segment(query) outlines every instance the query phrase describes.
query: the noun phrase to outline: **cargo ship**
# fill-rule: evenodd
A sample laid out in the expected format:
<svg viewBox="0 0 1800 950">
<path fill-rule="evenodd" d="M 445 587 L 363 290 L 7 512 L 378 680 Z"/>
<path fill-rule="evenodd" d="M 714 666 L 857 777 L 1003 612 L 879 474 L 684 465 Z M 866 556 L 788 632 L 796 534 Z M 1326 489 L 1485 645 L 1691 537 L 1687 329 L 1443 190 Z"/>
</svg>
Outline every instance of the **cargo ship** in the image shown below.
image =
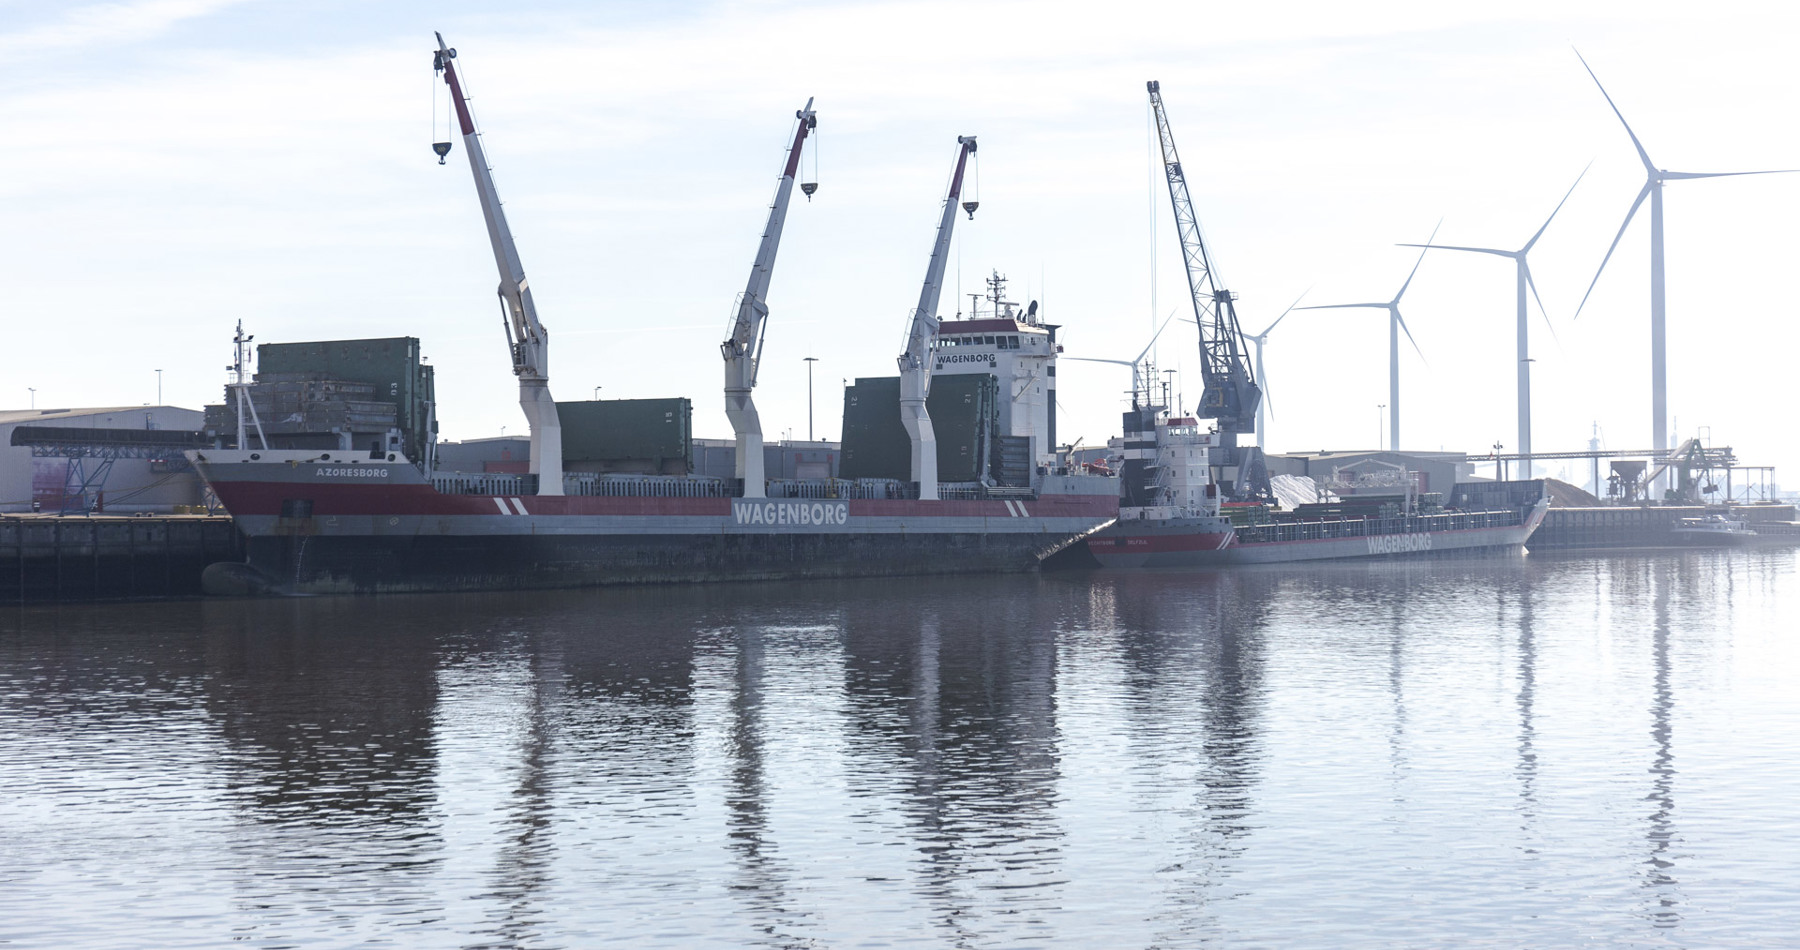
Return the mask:
<svg viewBox="0 0 1800 950">
<path fill-rule="evenodd" d="M 436 456 L 435 379 L 414 338 L 258 345 L 257 373 L 240 323 L 225 403 L 207 408 L 212 447 L 188 452 L 191 462 L 245 537 L 246 561 L 209 567 L 207 585 L 212 592 L 348 593 L 574 587 L 608 584 L 1023 571 L 1112 522 L 1119 512 L 1117 479 L 1059 472 L 1053 466 L 1055 329 L 993 291 L 995 313 L 982 320 L 940 321 L 936 314 L 955 219 L 979 204 L 961 188 L 977 140 L 960 135 L 949 190 L 896 378 L 865 379 L 847 390 L 843 478 L 766 479 L 761 424 L 752 398 L 769 311 L 766 298 L 780 237 L 815 113 L 810 102 L 795 114 L 792 141 L 746 289 L 736 302 L 723 345 L 726 414 L 736 437 L 734 478 L 694 475 L 686 399 L 556 402 L 549 390 L 548 343 L 455 70 L 456 53 L 439 38 L 433 66 L 448 87 L 497 264 L 511 358 L 530 435 L 526 472 L 443 472 Z M 454 143 L 433 143 L 441 164 Z M 800 184 L 810 199 L 817 182 Z"/>
<path fill-rule="evenodd" d="M 1086 549 L 1101 566 L 1117 568 L 1210 566 L 1350 558 L 1385 558 L 1518 552 L 1545 518 L 1550 501 L 1543 480 L 1458 483 L 1445 498 L 1418 491 L 1418 474 L 1399 469 L 1329 480 L 1325 489 L 1340 492 L 1325 500 L 1284 509 L 1260 501 L 1224 503 L 1217 433 L 1203 432 L 1196 418 L 1171 415 L 1148 385 L 1137 385 L 1132 409 L 1124 414 L 1123 437 L 1112 442 L 1120 457 L 1121 506 L 1119 520 L 1086 541 Z M 1154 380 L 1154 369 L 1138 375 Z"/>
</svg>

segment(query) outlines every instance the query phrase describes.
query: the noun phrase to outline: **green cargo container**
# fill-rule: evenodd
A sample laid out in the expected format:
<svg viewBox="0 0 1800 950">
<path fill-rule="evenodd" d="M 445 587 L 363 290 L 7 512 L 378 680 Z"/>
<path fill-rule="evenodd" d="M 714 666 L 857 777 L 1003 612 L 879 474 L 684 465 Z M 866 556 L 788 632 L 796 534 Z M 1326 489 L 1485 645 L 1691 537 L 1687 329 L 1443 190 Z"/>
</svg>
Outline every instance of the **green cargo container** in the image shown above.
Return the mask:
<svg viewBox="0 0 1800 950">
<path fill-rule="evenodd" d="M 971 482 L 983 480 L 997 416 L 997 380 L 989 374 L 945 375 L 934 378 L 927 404 L 937 442 L 939 482 Z M 882 478 L 910 481 L 910 442 L 899 415 L 899 377 L 859 378 L 845 393 L 841 473 L 844 478 Z"/>
<path fill-rule="evenodd" d="M 257 347 L 258 374 L 301 374 L 316 378 L 352 381 L 374 385 L 373 400 L 394 403 L 397 408 L 398 427 L 402 430 L 404 451 L 410 459 L 422 459 L 435 439 L 434 422 L 435 389 L 433 367 L 420 361 L 420 341 L 416 337 L 262 344 Z"/>
<path fill-rule="evenodd" d="M 579 401 L 556 403 L 562 430 L 564 466 L 593 466 L 595 470 L 633 470 L 665 474 L 684 474 L 692 470 L 691 402 L 685 397 L 670 398 Z"/>
</svg>

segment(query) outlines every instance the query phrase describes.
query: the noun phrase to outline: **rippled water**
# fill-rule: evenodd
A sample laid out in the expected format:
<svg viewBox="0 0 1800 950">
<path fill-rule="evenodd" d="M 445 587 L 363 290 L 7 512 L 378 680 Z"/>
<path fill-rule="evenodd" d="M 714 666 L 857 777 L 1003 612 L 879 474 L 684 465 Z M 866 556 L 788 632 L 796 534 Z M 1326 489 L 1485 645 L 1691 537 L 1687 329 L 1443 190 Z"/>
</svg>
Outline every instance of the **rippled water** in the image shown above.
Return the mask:
<svg viewBox="0 0 1800 950">
<path fill-rule="evenodd" d="M 0 617 L 0 944 L 28 947 L 1085 946 L 1794 946 L 1800 935 L 1800 588 L 1793 551 L 1255 569 L 1223 573 L 1086 574 L 502 595 L 212 602 L 25 610 Z"/>
</svg>

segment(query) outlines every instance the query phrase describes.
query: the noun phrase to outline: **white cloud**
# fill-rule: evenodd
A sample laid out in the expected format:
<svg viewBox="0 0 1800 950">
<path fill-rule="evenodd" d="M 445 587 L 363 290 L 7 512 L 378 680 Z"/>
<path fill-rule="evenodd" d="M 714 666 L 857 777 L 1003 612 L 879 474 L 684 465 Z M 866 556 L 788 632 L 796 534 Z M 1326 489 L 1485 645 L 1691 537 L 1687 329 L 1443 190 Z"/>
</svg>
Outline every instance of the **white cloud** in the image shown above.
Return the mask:
<svg viewBox="0 0 1800 950">
<path fill-rule="evenodd" d="M 146 42 L 185 21 L 208 16 L 225 8 L 241 4 L 247 0 L 142 0 L 138 2 L 95 4 L 77 7 L 55 21 L 19 30 L 0 33 L 0 56 L 9 59 L 79 50 L 95 46 Z"/>
</svg>

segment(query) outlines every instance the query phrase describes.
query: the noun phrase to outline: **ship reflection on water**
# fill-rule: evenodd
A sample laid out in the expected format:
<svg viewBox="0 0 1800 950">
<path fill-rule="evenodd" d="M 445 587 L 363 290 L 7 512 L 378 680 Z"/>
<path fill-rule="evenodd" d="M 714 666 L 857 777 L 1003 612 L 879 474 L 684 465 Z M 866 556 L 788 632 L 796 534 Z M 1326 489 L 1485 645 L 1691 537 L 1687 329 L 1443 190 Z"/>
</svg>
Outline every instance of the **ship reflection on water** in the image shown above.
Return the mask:
<svg viewBox="0 0 1800 950">
<path fill-rule="evenodd" d="M 1792 552 L 1697 552 L 1672 556 L 1328 566 L 1305 569 L 744 585 L 522 595 L 237 601 L 27 611 L 0 621 L 0 782 L 0 940 L 70 946 L 131 943 L 177 917 L 193 942 L 463 945 L 1010 945 L 1017 944 L 1375 946 L 1453 941 L 1558 942 L 1575 933 L 1604 942 L 1772 940 L 1800 909 L 1786 881 L 1795 845 L 1777 804 L 1800 797 L 1800 704 L 1784 686 L 1800 669 L 1792 628 L 1798 586 Z"/>
</svg>

